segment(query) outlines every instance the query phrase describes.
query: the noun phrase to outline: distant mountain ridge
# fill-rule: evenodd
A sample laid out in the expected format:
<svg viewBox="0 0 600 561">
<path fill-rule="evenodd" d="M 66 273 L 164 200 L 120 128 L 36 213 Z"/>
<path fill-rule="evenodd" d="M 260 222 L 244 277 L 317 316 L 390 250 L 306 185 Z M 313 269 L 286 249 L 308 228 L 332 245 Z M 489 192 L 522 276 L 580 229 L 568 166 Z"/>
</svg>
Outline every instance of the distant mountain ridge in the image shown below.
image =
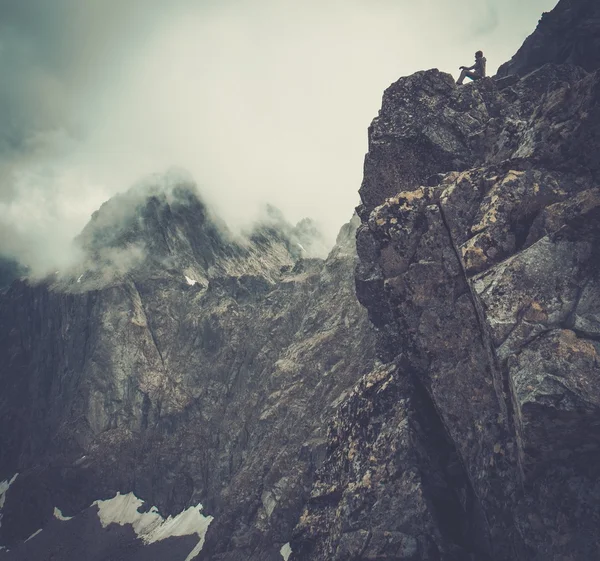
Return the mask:
<svg viewBox="0 0 600 561">
<path fill-rule="evenodd" d="M 311 477 L 322 457 L 328 420 L 347 390 L 374 362 L 374 336 L 365 312 L 355 298 L 352 272 L 355 264 L 354 236 L 357 218 L 343 228 L 327 260 L 310 256 L 323 240 L 310 220 L 292 227 L 275 208 L 267 208 L 263 219 L 244 235 L 233 235 L 205 206 L 192 183 L 179 176 L 159 177 L 107 202 L 94 216 L 77 240 L 82 255 L 78 263 L 41 281 L 17 280 L 0 297 L 0 382 L 4 389 L 0 398 L 0 450 L 0 479 L 5 481 L 0 543 L 8 548 L 0 556 L 9 559 L 70 559 L 88 550 L 90 559 L 164 559 L 166 550 L 183 561 L 196 549 L 201 534 L 203 554 L 222 559 L 278 559 L 294 525 Z M 164 540 L 149 542 L 138 529 L 139 518 L 129 505 L 138 502 L 165 518 Z M 202 533 L 181 513 L 201 507 Z M 118 522 L 103 528 L 100 507 L 105 504 Z M 132 497 L 126 504 L 118 497 Z"/>
<path fill-rule="evenodd" d="M 597 1 L 562 0 L 497 76 L 459 87 L 450 75 L 433 69 L 399 79 L 385 91 L 381 110 L 371 125 L 358 214 L 341 229 L 334 249 L 322 260 L 318 230 L 309 222 L 289 225 L 276 209 L 266 208 L 263 221 L 243 237 L 235 236 L 212 214 L 185 173 L 156 178 L 102 205 L 78 239 L 83 258 L 71 269 L 41 281 L 17 280 L 0 293 L 0 540 L 0 560 L 187 561 L 585 561 L 599 558 L 600 424 L 600 84 Z"/>
</svg>

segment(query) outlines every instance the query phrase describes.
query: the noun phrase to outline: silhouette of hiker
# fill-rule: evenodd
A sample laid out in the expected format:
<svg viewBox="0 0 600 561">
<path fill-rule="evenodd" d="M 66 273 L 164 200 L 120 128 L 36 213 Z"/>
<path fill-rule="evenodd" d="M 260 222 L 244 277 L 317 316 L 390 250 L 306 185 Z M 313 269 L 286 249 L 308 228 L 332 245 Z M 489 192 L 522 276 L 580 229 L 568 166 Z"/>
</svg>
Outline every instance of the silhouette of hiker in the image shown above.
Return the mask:
<svg viewBox="0 0 600 561">
<path fill-rule="evenodd" d="M 477 51 L 475 54 L 475 64 L 470 67 L 461 66 L 460 68 L 462 72 L 457 82 L 458 85 L 462 85 L 465 78 L 467 77 L 475 81 L 485 77 L 486 75 L 486 59 L 483 55 L 483 51 Z"/>
</svg>

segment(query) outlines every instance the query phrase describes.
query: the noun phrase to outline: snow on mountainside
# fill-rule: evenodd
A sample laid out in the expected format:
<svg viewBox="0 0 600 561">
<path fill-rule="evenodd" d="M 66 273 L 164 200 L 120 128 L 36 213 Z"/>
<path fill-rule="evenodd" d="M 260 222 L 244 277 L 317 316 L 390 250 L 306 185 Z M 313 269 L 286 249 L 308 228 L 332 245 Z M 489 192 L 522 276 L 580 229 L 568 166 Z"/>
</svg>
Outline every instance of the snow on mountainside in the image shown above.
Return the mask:
<svg viewBox="0 0 600 561">
<path fill-rule="evenodd" d="M 102 206 L 76 241 L 83 257 L 79 264 L 42 281 L 18 280 L 0 294 L 0 516 L 0 560 L 181 561 L 443 561 L 588 561 L 599 558 L 600 478 L 600 84 L 597 1 L 561 0 L 500 75 L 458 88 L 450 75 L 431 69 L 398 80 L 385 91 L 381 110 L 370 128 L 358 216 L 344 227 L 326 259 L 313 223 L 288 224 L 275 209 L 267 208 L 262 222 L 243 237 L 235 236 L 209 211 L 187 176 L 173 175 L 137 187 Z"/>
<path fill-rule="evenodd" d="M 0 529 L 0 543 L 9 546 L 11 558 L 44 559 L 42 551 L 52 551 L 57 559 L 68 558 L 61 545 L 69 528 L 82 528 L 86 550 L 113 551 L 116 559 L 123 546 L 158 557 L 167 542 L 177 542 L 182 561 L 199 545 L 188 537 L 171 536 L 160 542 L 142 540 L 130 526 L 108 527 L 114 540 L 103 543 L 102 530 L 88 511 L 93 502 L 134 495 L 157 508 L 150 514 L 173 519 L 201 502 L 203 515 L 211 519 L 202 552 L 217 559 L 281 559 L 280 550 L 287 542 L 314 471 L 323 459 L 327 421 L 352 384 L 371 367 L 374 359 L 374 337 L 365 312 L 355 299 L 353 273 L 355 263 L 354 234 L 357 221 L 345 226 L 327 260 L 307 256 L 312 242 L 320 238 L 306 220 L 295 229 L 272 208 L 244 240 L 234 236 L 208 211 L 191 184 L 167 179 L 155 188 L 137 188 L 102 207 L 77 240 L 84 254 L 81 264 L 41 282 L 17 281 L 0 299 L 0 355 L 5 358 L 0 381 L 7 390 L 0 398 L 0 422 L 11 429 L 0 433 L 1 472 L 22 473 L 7 494 L 6 522 Z M 68 520 L 63 529 L 56 529 L 55 508 Z M 45 530 L 28 542 L 22 542 L 40 528 Z"/>
</svg>

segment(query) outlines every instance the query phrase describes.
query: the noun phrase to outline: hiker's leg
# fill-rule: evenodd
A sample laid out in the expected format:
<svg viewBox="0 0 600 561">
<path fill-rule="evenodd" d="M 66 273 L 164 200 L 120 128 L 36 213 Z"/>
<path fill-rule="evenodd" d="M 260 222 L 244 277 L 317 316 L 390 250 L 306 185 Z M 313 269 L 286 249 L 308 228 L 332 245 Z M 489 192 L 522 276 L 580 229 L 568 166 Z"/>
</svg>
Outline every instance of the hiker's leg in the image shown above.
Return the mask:
<svg viewBox="0 0 600 561">
<path fill-rule="evenodd" d="M 468 74 L 469 74 L 467 70 L 463 69 L 457 82 L 458 85 L 462 85 L 465 78 Z"/>
</svg>

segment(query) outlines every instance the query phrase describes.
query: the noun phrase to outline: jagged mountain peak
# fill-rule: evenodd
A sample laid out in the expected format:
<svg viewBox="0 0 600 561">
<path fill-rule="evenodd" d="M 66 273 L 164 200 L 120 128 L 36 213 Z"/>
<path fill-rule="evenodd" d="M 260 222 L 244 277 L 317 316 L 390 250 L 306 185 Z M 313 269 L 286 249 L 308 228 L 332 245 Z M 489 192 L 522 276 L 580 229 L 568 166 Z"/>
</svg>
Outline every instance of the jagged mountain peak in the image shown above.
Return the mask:
<svg viewBox="0 0 600 561">
<path fill-rule="evenodd" d="M 289 241 L 269 241 L 282 236 L 280 226 L 274 235 L 261 231 L 262 242 L 249 241 L 234 255 L 220 260 L 208 271 L 207 285 L 189 270 L 165 270 L 152 277 L 141 267 L 109 284 L 95 284 L 90 270 L 72 285 L 15 283 L 6 294 L 0 294 L 0 356 L 10 356 L 0 374 L 0 384 L 8 390 L 0 398 L 0 420 L 10 426 L 18 416 L 17 430 L 0 433 L 0 499 L 4 525 L 0 529 L 0 544 L 8 546 L 7 559 L 45 559 L 49 556 L 68 561 L 87 549 L 90 559 L 101 559 L 103 550 L 114 559 L 158 559 L 191 560 L 198 547 L 217 559 L 275 559 L 290 535 L 303 500 L 302 492 L 324 453 L 325 425 L 350 384 L 370 369 L 373 358 L 373 334 L 364 311 L 355 299 L 353 277 L 354 251 L 332 252 L 327 260 L 306 258 L 290 259 Z M 199 507 L 210 525 L 205 544 L 197 541 L 204 533 L 184 522 L 191 513 L 197 522 Z M 344 227 L 344 242 L 350 240 L 356 224 Z M 137 505 L 146 500 L 150 516 L 143 516 Z M 229 553 L 231 539 L 241 544 Z"/>
<path fill-rule="evenodd" d="M 142 278 L 172 277 L 205 287 L 211 278 L 223 276 L 258 275 L 270 280 L 276 279 L 282 266 L 292 266 L 295 260 L 303 257 L 326 256 L 327 250 L 323 236 L 312 222 L 304 220 L 298 228 L 288 222 L 281 211 L 272 205 L 267 205 L 255 223 L 240 233 L 234 233 L 210 208 L 203 200 L 190 174 L 181 170 L 173 169 L 164 174 L 155 174 L 139 182 L 127 191 L 108 200 L 96 211 L 75 242 L 83 256 L 74 268 L 55 281 L 63 287 L 69 284 L 77 289 L 87 289 L 117 282 L 127 273 Z"/>
<path fill-rule="evenodd" d="M 230 235 L 224 223 L 210 214 L 197 189 L 190 177 L 179 172 L 169 172 L 164 175 L 154 175 L 139 182 L 124 193 L 116 195 L 107 201 L 92 215 L 91 219 L 75 241 L 92 258 L 100 258 L 111 250 L 124 250 L 136 247 L 145 251 L 152 260 L 157 261 L 167 259 L 177 253 L 194 254 L 194 243 L 200 235 L 211 245 L 213 250 L 228 243 Z"/>
<path fill-rule="evenodd" d="M 325 258 L 331 249 L 316 221 L 307 217 L 303 218 L 295 225 L 288 221 L 282 211 L 273 205 L 264 205 L 257 221 L 253 224 L 252 228 L 245 231 L 246 238 L 257 242 L 265 236 L 269 236 L 284 240 L 288 243 L 291 255 L 295 258 Z"/>
<path fill-rule="evenodd" d="M 219 229 L 211 240 L 205 237 L 216 224 L 194 190 L 144 190 L 128 227 L 117 229 L 98 214 L 88 234 L 90 254 L 78 292 L 69 285 L 16 283 L 0 296 L 0 500 L 2 561 L 70 561 L 74 558 L 191 561 L 195 554 L 208 561 L 370 561 L 587 561 L 600 558 L 598 538 L 600 471 L 600 163 L 600 75 L 555 57 L 508 76 L 457 87 L 450 75 L 432 69 L 398 80 L 385 92 L 382 109 L 371 126 L 359 212 L 342 230 L 326 261 L 297 253 L 303 235 L 318 237 L 310 221 L 290 225 L 278 210 L 267 206 L 263 218 L 240 240 Z M 136 245 L 130 241 L 141 240 L 141 261 L 111 284 L 92 284 L 102 268 L 92 261 Z M 558 8 L 591 5 L 563 0 Z"/>
</svg>

